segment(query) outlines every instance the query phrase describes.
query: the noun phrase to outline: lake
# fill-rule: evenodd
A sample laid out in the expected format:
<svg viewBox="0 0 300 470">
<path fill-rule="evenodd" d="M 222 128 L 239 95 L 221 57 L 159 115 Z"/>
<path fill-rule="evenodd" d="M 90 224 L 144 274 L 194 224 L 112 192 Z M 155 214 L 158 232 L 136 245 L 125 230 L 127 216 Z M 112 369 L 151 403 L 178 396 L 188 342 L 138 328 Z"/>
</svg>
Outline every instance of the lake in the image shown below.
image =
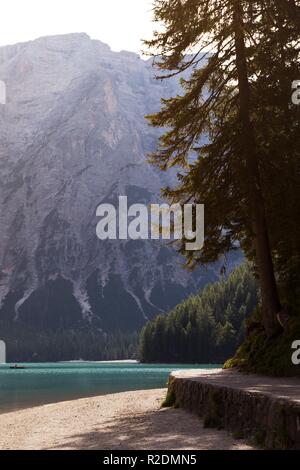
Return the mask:
<svg viewBox="0 0 300 470">
<path fill-rule="evenodd" d="M 39 405 L 104 394 L 165 387 L 171 371 L 181 369 L 207 369 L 221 366 L 215 365 L 144 364 L 119 362 L 104 363 L 90 362 L 71 362 L 65 363 L 24 364 L 25 369 L 13 370 L 7 365 L 0 365 L 0 412 L 4 412 Z"/>
</svg>

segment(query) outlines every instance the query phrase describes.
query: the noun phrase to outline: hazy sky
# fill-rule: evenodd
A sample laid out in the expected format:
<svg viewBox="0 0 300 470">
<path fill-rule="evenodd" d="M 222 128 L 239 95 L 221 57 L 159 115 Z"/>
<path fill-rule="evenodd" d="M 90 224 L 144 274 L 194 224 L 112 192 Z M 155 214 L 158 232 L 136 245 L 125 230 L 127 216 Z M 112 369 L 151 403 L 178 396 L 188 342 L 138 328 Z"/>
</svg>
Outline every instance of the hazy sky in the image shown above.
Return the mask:
<svg viewBox="0 0 300 470">
<path fill-rule="evenodd" d="M 123 49 L 140 53 L 141 47 L 141 38 L 151 38 L 153 28 L 151 8 L 153 0 L 1 0 L 0 17 L 0 45 L 4 45 L 31 40 L 41 36 L 79 32 L 86 32 L 94 39 L 98 39 L 110 45 L 113 50 L 118 51 Z"/>
</svg>

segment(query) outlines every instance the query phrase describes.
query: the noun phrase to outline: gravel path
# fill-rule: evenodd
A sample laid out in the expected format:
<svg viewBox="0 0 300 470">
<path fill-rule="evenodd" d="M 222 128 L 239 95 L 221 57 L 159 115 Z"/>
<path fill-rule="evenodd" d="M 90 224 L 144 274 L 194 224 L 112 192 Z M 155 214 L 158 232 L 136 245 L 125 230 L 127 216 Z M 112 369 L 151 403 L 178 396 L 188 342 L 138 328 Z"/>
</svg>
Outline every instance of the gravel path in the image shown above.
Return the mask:
<svg viewBox="0 0 300 470">
<path fill-rule="evenodd" d="M 224 370 L 220 369 L 200 370 L 183 370 L 172 372 L 172 376 L 184 379 L 189 379 L 193 381 L 199 381 L 210 384 L 253 393 L 262 394 L 274 398 L 287 400 L 294 403 L 296 405 L 300 405 L 300 382 L 299 378 L 285 378 L 269 377 L 251 374 L 242 374 L 232 369 Z"/>
</svg>

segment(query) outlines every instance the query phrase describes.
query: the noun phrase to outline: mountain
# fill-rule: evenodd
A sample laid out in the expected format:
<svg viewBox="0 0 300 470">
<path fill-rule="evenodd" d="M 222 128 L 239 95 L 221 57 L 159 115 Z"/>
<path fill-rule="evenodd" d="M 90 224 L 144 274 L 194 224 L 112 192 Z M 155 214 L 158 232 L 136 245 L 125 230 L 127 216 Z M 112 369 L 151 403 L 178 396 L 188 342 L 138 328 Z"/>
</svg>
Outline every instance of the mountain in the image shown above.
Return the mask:
<svg viewBox="0 0 300 470">
<path fill-rule="evenodd" d="M 42 38 L 29 42 L 0 48 L 0 78 L 6 85 L 7 103 L 0 106 L 0 331 L 14 331 L 14 337 L 20 337 L 29 329 L 36 332 L 50 332 L 89 328 L 103 332 L 134 331 L 157 314 L 167 311 L 188 295 L 218 277 L 219 265 L 202 268 L 191 274 L 180 267 L 182 260 L 173 248 L 165 246 L 161 241 L 122 240 L 100 241 L 96 235 L 96 207 L 103 202 L 117 203 L 118 195 L 127 195 L 129 204 L 159 202 L 160 187 L 174 183 L 176 173 L 163 173 L 148 164 L 144 156 L 155 149 L 159 132 L 147 125 L 144 116 L 159 109 L 160 99 L 179 93 L 178 79 L 155 80 L 151 60 L 142 60 L 138 55 L 128 52 L 115 53 L 105 44 L 91 39 L 85 33 Z M 234 265 L 239 256 L 230 259 Z"/>
</svg>

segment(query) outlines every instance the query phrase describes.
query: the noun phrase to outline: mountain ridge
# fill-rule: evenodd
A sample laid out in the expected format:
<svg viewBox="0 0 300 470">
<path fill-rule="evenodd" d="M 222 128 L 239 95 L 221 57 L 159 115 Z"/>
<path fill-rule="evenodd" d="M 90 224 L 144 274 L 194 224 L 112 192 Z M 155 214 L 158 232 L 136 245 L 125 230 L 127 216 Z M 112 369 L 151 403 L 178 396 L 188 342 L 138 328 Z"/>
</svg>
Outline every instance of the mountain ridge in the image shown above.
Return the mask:
<svg viewBox="0 0 300 470">
<path fill-rule="evenodd" d="M 144 61 L 136 54 L 128 52 L 113 52 L 106 44 L 91 39 L 84 32 L 69 35 L 51 36 L 24 43 L 0 48 L 0 80 L 5 81 L 7 89 L 7 104 L 0 107 L 0 222 L 2 229 L 0 252 L 0 325 L 13 325 L 34 326 L 39 331 L 49 331 L 91 325 L 103 331 L 132 330 L 138 329 L 150 318 L 171 308 L 188 295 L 218 277 L 219 264 L 198 270 L 192 275 L 179 266 L 181 259 L 174 249 L 155 241 L 99 241 L 96 236 L 96 208 L 100 202 L 116 203 L 118 195 L 127 195 L 129 203 L 159 203 L 161 186 L 175 184 L 176 172 L 163 173 L 146 163 L 146 155 L 155 149 L 160 132 L 147 125 L 144 116 L 158 110 L 161 97 L 167 97 L 179 92 L 178 79 L 155 80 L 150 60 Z M 239 261 L 238 255 L 229 262 L 229 268 Z"/>
</svg>

